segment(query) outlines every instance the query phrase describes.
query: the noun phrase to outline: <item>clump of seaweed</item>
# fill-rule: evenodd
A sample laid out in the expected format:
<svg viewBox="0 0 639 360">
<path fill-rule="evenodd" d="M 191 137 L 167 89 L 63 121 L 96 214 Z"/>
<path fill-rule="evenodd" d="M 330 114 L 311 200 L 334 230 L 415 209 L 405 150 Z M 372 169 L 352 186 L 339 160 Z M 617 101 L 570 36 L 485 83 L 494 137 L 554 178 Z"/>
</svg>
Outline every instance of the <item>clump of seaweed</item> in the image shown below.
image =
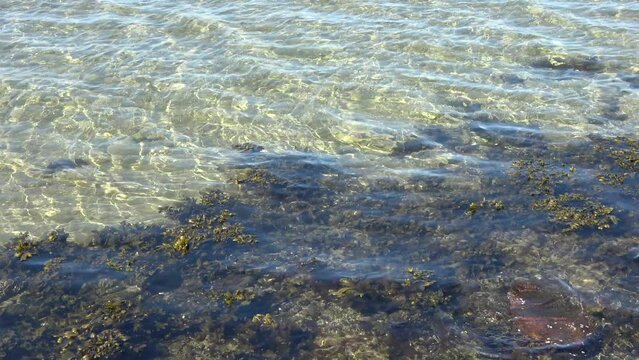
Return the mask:
<svg viewBox="0 0 639 360">
<path fill-rule="evenodd" d="M 239 244 L 252 244 L 256 242 L 255 236 L 244 233 L 244 228 L 241 224 L 235 223 L 229 223 L 229 219 L 236 215 L 224 209 L 219 215 L 211 217 L 201 214 L 196 215 L 190 219 L 188 224 L 175 226 L 166 230 L 165 235 L 169 238 L 174 240 L 169 244 L 165 244 L 165 248 L 176 251 L 184 255 L 188 254 L 191 249 L 196 247 L 204 241 L 212 239 L 217 242 L 221 242 L 229 240 Z"/>
<path fill-rule="evenodd" d="M 525 179 L 525 181 L 533 186 L 533 191 L 532 195 L 540 194 L 552 194 L 555 188 L 558 184 L 562 183 L 565 178 L 569 178 L 573 176 L 576 170 L 575 166 L 571 166 L 566 170 L 567 165 L 563 164 L 559 170 L 543 159 L 526 159 L 513 162 L 514 171 L 510 174 L 511 176 Z"/>
<path fill-rule="evenodd" d="M 256 236 L 245 234 L 243 225 L 236 223 L 229 223 L 228 221 L 230 218 L 235 216 L 235 214 L 223 209 L 218 218 L 218 224 L 212 229 L 215 236 L 215 240 L 218 242 L 230 240 L 239 244 L 252 244 L 256 242 Z"/>
<path fill-rule="evenodd" d="M 183 233 L 181 234 L 174 234 L 176 240 L 171 244 L 170 249 L 174 250 L 184 255 L 188 254 L 191 247 L 191 242 L 201 240 L 201 238 L 191 237 L 186 237 L 189 236 Z M 172 233 L 169 231 L 167 235 L 171 236 Z M 179 229 L 180 233 L 184 231 L 183 229 Z"/>
<path fill-rule="evenodd" d="M 623 185 L 628 178 L 635 177 L 639 171 L 639 141 L 623 137 L 616 137 L 611 139 L 601 138 L 595 139 L 595 145 L 593 148 L 596 154 L 604 157 L 599 165 L 600 174 L 597 177 L 600 182 L 607 185 L 618 186 Z"/>
<path fill-rule="evenodd" d="M 15 256 L 21 261 L 25 261 L 29 259 L 37 253 L 37 245 L 35 241 L 31 240 L 28 233 L 24 232 L 19 234 L 15 239 Z"/>
<path fill-rule="evenodd" d="M 242 171 L 233 179 L 236 184 L 249 184 L 265 186 L 286 186 L 287 182 L 283 179 L 279 178 L 268 171 L 264 169 L 249 168 Z"/>
<path fill-rule="evenodd" d="M 90 245 L 103 248 L 116 248 L 121 250 L 128 249 L 151 251 L 163 241 L 163 235 L 164 227 L 157 225 L 132 224 L 127 222 L 123 222 L 118 226 L 108 227 L 100 231 L 95 231 L 92 239 Z"/>
<path fill-rule="evenodd" d="M 451 294 L 442 286 L 436 286 L 437 282 L 433 277 L 433 272 L 410 267 L 405 271 L 411 276 L 403 281 L 397 281 L 390 279 L 368 279 L 346 278 L 339 279 L 337 288 L 329 289 L 328 293 L 331 297 L 347 304 L 354 309 L 366 315 L 385 313 L 392 313 L 402 310 L 407 311 L 428 310 L 448 302 Z"/>
<path fill-rule="evenodd" d="M 615 160 L 616 164 L 621 168 L 626 170 L 635 172 L 639 171 L 639 141 L 638 141 L 623 137 L 618 137 L 613 140 L 614 146 L 609 148 L 610 154 Z"/>
<path fill-rule="evenodd" d="M 467 210 L 466 215 L 472 216 L 476 214 L 479 209 L 493 209 L 497 211 L 503 210 L 505 208 L 504 204 L 502 200 L 488 200 L 484 199 L 480 202 L 473 202 L 469 205 Z"/>
<path fill-rule="evenodd" d="M 568 193 L 557 196 L 549 196 L 533 203 L 533 208 L 537 210 L 545 211 L 551 214 L 550 220 L 554 222 L 563 223 L 567 225 L 563 232 L 569 233 L 587 227 L 595 228 L 599 230 L 607 229 L 618 222 L 618 218 L 612 214 L 614 209 L 603 204 L 597 201 L 591 200 L 581 194 Z"/>
<path fill-rule="evenodd" d="M 202 193 L 199 203 L 190 199 L 185 202 L 185 206 L 181 208 L 166 208 L 161 210 L 171 215 L 180 217 L 185 212 L 189 214 L 188 218 L 183 219 L 181 224 L 169 228 L 164 231 L 164 236 L 170 240 L 161 246 L 165 249 L 185 255 L 202 243 L 208 240 L 212 240 L 216 242 L 221 242 L 229 240 L 239 244 L 252 244 L 256 242 L 255 236 L 246 233 L 242 224 L 229 222 L 236 214 L 223 207 L 228 201 L 228 197 L 220 191 L 214 190 Z"/>
<path fill-rule="evenodd" d="M 208 189 L 200 193 L 200 204 L 208 206 L 217 206 L 226 204 L 229 200 L 229 196 L 220 190 L 216 189 Z"/>
<path fill-rule="evenodd" d="M 74 328 L 58 337 L 58 344 L 62 345 L 61 355 L 67 355 L 76 354 L 82 359 L 107 359 L 112 358 L 121 353 L 124 344 L 127 340 L 126 336 L 116 329 L 106 329 L 96 333 L 91 331 L 92 327 L 86 325 L 80 328 Z"/>
<path fill-rule="evenodd" d="M 276 326 L 276 323 L 271 314 L 267 313 L 267 314 L 255 314 L 251 321 L 253 324 L 257 324 L 261 326 L 272 327 L 272 326 Z"/>
<path fill-rule="evenodd" d="M 228 291 L 223 294 L 223 301 L 225 305 L 229 306 L 233 305 L 237 303 L 247 303 L 256 298 L 256 294 L 248 289 L 239 289 L 233 292 Z"/>
<path fill-rule="evenodd" d="M 66 243 L 66 242 L 68 238 L 69 234 L 64 231 L 64 229 L 57 229 L 52 231 L 47 235 L 46 240 L 49 243 Z"/>
<path fill-rule="evenodd" d="M 406 279 L 403 284 L 405 286 L 411 286 L 416 284 L 425 289 L 435 284 L 437 282 L 432 279 L 433 271 L 420 270 L 413 267 L 408 267 L 406 270 L 407 273 L 411 275 L 411 277 Z"/>
<path fill-rule="evenodd" d="M 60 353 L 63 358 L 98 359 L 106 359 L 119 357 L 128 350 L 130 337 L 127 333 L 139 325 L 147 315 L 134 306 L 131 302 L 120 298 L 110 298 L 101 305 L 93 304 L 77 309 L 68 315 L 62 325 L 68 329 L 55 336 L 60 347 Z"/>
<path fill-rule="evenodd" d="M 104 312 L 106 316 L 113 320 L 119 321 L 123 320 L 126 315 L 127 310 L 130 306 L 130 303 L 124 300 L 118 299 L 109 299 L 104 305 Z"/>
<path fill-rule="evenodd" d="M 613 185 L 622 185 L 626 180 L 626 178 L 627 174 L 602 173 L 604 174 L 598 174 L 597 178 L 602 184 L 615 186 Z"/>
</svg>

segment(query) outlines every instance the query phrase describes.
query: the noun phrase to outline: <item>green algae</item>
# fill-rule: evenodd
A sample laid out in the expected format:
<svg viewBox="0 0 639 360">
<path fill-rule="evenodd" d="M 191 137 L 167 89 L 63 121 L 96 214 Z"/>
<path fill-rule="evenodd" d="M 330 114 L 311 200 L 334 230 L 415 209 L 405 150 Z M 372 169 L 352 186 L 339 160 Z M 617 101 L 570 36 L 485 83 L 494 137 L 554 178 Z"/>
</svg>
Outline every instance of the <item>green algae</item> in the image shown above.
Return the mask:
<svg viewBox="0 0 639 360">
<path fill-rule="evenodd" d="M 639 141 L 622 137 L 617 137 L 607 143 L 610 144 L 606 150 L 609 151 L 610 156 L 614 159 L 617 165 L 622 169 L 635 172 L 639 171 Z"/>
</svg>

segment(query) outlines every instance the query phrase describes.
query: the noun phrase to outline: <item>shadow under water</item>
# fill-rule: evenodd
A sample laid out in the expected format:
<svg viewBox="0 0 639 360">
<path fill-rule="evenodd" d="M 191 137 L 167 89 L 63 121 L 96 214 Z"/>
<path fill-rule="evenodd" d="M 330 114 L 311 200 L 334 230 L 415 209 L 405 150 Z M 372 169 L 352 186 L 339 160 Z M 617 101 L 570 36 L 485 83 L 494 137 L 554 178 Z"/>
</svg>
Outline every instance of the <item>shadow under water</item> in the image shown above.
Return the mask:
<svg viewBox="0 0 639 360">
<path fill-rule="evenodd" d="M 96 232 L 89 246 L 69 242 L 62 228 L 40 237 L 20 234 L 0 252 L 0 356 L 4 358 L 234 358 L 238 359 L 289 358 L 364 359 L 413 358 L 461 359 L 484 358 L 626 358 L 639 356 L 639 247 L 636 220 L 639 161 L 639 143 L 636 139 L 595 137 L 556 144 L 535 130 L 475 122 L 470 128 L 452 134 L 442 129 L 424 129 L 423 137 L 398 146 L 389 156 L 396 158 L 426 156 L 440 146 L 488 164 L 510 164 L 503 166 L 461 166 L 447 177 L 425 172 L 402 177 L 362 175 L 329 158 L 319 159 L 308 154 L 278 155 L 261 151 L 260 145 L 240 144 L 241 163 L 225 171 L 233 174 L 225 187 L 203 190 L 201 196 L 161 210 L 172 222 L 168 225 L 123 224 Z"/>
</svg>

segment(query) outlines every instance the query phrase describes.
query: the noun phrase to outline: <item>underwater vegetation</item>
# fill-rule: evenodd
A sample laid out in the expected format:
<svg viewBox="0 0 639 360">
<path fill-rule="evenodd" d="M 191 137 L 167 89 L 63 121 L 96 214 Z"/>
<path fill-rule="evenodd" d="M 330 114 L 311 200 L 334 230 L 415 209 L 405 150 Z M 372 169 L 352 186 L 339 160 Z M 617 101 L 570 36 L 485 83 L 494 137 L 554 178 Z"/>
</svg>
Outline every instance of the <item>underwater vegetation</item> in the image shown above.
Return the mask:
<svg viewBox="0 0 639 360">
<path fill-rule="evenodd" d="M 333 359 L 484 359 L 622 359 L 639 357 L 639 298 L 636 285 L 639 280 L 639 236 L 633 222 L 639 159 L 639 142 L 629 138 L 592 138 L 559 145 L 545 143 L 542 136 L 530 142 L 515 141 L 511 132 L 499 133 L 499 127 L 476 127 L 463 139 L 436 129 L 429 132 L 444 147 L 456 148 L 507 164 L 505 170 L 460 168 L 448 178 L 418 174 L 400 179 L 387 176 L 368 177 L 345 169 L 335 161 L 314 161 L 311 156 L 264 153 L 260 145 L 242 144 L 235 147 L 248 161 L 229 170 L 228 183 L 160 210 L 168 220 L 162 224 L 122 224 L 96 231 L 88 245 L 74 243 L 62 228 L 39 236 L 21 233 L 1 248 L 0 259 L 0 358 L 126 359 L 131 358 L 222 359 L 318 358 Z M 411 139 L 388 155 L 397 159 L 433 148 L 427 140 Z M 474 135 L 489 142 L 499 141 L 508 145 L 498 150 L 482 144 L 470 146 Z"/>
<path fill-rule="evenodd" d="M 584 194 L 562 194 L 558 197 L 550 196 L 535 202 L 532 206 L 537 210 L 542 210 L 550 213 L 550 221 L 566 223 L 567 225 L 563 232 L 569 232 L 578 230 L 584 227 L 589 227 L 601 230 L 607 229 L 618 222 L 618 218 L 610 214 L 615 210 L 596 201 L 589 200 Z"/>
</svg>

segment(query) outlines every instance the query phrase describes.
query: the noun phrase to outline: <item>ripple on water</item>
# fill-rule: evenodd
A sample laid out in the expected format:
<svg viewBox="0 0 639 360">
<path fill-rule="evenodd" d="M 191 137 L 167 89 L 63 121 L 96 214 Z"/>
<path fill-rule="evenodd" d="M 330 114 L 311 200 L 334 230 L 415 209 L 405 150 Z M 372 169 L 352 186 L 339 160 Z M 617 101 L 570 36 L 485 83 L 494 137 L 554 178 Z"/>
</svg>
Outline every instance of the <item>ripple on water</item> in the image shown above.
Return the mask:
<svg viewBox="0 0 639 360">
<path fill-rule="evenodd" d="M 0 256 L 0 300 L 1 356 L 14 358 L 52 348 L 45 338 L 57 337 L 60 352 L 83 356 L 103 342 L 104 356 L 243 357 L 252 352 L 293 357 L 310 357 L 414 358 L 427 353 L 442 357 L 574 355 L 636 356 L 636 245 L 636 129 L 639 121 L 638 8 L 635 2 L 620 0 L 592 2 L 558 1 L 279 1 L 81 1 L 66 2 L 6 0 L 0 3 L 0 216 L 0 244 L 12 238 L 37 243 L 37 251 L 26 262 L 16 258 L 14 242 Z M 212 240 L 214 230 L 195 226 L 220 221 L 219 212 L 188 198 L 210 187 L 230 193 L 229 207 L 248 233 L 258 235 L 257 245 Z M 47 242 L 47 234 L 60 227 L 69 232 L 69 244 Z M 230 235 L 240 228 L 219 223 L 216 231 Z M 145 337 L 168 339 L 166 345 L 149 343 Z M 28 328 L 45 320 L 44 331 Z M 599 333 L 601 320 L 612 324 Z M 48 308 L 66 309 L 64 317 Z"/>
</svg>

